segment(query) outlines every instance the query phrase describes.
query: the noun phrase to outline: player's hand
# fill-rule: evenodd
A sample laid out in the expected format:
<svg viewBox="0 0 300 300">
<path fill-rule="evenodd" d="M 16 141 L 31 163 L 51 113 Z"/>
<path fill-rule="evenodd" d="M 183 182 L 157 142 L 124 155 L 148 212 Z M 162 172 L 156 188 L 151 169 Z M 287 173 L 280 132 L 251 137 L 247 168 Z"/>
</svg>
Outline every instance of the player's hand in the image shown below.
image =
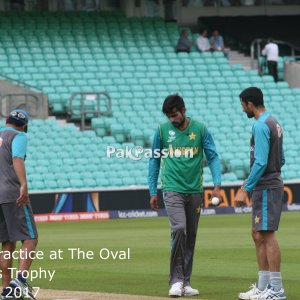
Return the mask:
<svg viewBox="0 0 300 300">
<path fill-rule="evenodd" d="M 157 195 L 153 195 L 155 196 L 151 196 L 150 201 L 150 206 L 152 210 L 156 210 L 156 212 L 159 208 L 158 202 L 158 198 Z"/>
<path fill-rule="evenodd" d="M 216 197 L 220 200 L 220 201 L 218 205 L 218 206 L 222 203 L 224 202 L 223 198 L 221 194 L 221 187 L 216 185 L 213 190 L 212 193 L 211 198 Z"/>
<path fill-rule="evenodd" d="M 21 185 L 20 190 L 20 195 L 16 202 L 18 203 L 16 204 L 20 206 L 28 203 L 29 203 L 29 196 L 28 192 L 27 185 Z"/>
<path fill-rule="evenodd" d="M 246 198 L 247 200 L 248 192 L 244 189 L 243 188 L 239 190 L 235 198 L 234 203 L 235 201 L 235 206 L 241 207 L 242 206 L 246 205 Z"/>
</svg>

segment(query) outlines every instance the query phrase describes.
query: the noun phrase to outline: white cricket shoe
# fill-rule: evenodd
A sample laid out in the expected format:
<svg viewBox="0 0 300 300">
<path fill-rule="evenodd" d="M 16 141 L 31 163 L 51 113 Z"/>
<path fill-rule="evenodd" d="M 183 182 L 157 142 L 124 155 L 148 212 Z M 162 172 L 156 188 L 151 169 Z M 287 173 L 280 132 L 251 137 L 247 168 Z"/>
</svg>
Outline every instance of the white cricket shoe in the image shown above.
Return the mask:
<svg viewBox="0 0 300 300">
<path fill-rule="evenodd" d="M 251 300 L 286 300 L 287 298 L 285 294 L 284 289 L 282 288 L 278 291 L 276 292 L 269 284 L 268 286 L 264 292 L 259 295 L 255 298 L 251 298 Z"/>
<path fill-rule="evenodd" d="M 183 294 L 183 282 L 177 282 L 173 284 L 172 285 L 169 291 L 169 296 L 172 297 L 181 297 Z"/>
<path fill-rule="evenodd" d="M 13 289 L 14 289 L 18 288 L 21 294 L 19 298 L 18 296 L 18 299 L 23 299 L 36 300 L 34 296 L 33 295 L 33 288 L 26 282 L 27 281 L 23 282 L 17 278 L 10 280 L 9 286 Z"/>
<path fill-rule="evenodd" d="M 265 292 L 265 290 L 263 291 L 259 290 L 256 285 L 257 284 L 253 284 L 250 286 L 250 290 L 246 292 L 240 293 L 238 297 L 241 300 L 250 300 L 257 299 L 252 297 L 258 297 L 256 296 L 260 295 Z"/>
<path fill-rule="evenodd" d="M 186 296 L 194 296 L 199 295 L 199 291 L 196 289 L 195 289 L 188 285 L 189 286 L 184 286 L 183 291 L 183 295 Z"/>
</svg>

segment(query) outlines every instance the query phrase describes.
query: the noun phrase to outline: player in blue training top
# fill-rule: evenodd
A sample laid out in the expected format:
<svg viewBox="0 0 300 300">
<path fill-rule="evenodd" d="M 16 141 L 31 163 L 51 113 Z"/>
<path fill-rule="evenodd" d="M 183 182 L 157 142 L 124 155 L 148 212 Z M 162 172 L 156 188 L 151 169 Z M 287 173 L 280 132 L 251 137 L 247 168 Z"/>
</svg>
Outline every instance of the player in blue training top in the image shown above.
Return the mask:
<svg viewBox="0 0 300 300">
<path fill-rule="evenodd" d="M 239 299 L 247 300 L 251 299 L 285 300 L 286 296 L 282 284 L 282 279 L 280 269 L 280 250 L 276 238 L 275 233 L 278 229 L 283 203 L 283 182 L 281 176 L 281 168 L 285 162 L 283 150 L 283 135 L 281 126 L 275 118 L 265 109 L 264 104 L 263 93 L 259 88 L 253 87 L 249 87 L 240 94 L 240 99 L 243 110 L 249 118 L 255 118 L 256 120 L 253 125 L 250 149 L 250 173 L 240 191 L 237 195 L 235 201 L 238 206 L 244 205 L 248 194 L 251 193 L 252 199 L 252 237 L 255 243 L 257 259 L 259 269 L 258 278 L 258 283 L 251 286 L 249 291 L 239 294 Z"/>
<path fill-rule="evenodd" d="M 6 126 L 0 129 L 0 241 L 2 244 L 2 252 L 0 254 L 0 265 L 2 273 L 2 282 L 3 290 L 0 296 L 0 299 L 35 299 L 32 293 L 32 289 L 27 283 L 22 272 L 29 270 L 32 260 L 28 254 L 34 252 L 37 244 L 37 232 L 29 199 L 25 167 L 24 161 L 26 156 L 27 137 L 24 132 L 27 132 L 28 120 L 28 114 L 24 111 L 20 109 L 16 109 L 10 113 L 6 121 Z M 22 247 L 18 256 L 20 257 L 19 262 L 17 278 L 11 279 L 12 274 L 10 269 L 13 263 L 11 255 L 15 249 L 17 240 L 22 242 Z M 3 255 L 9 253 L 9 259 Z M 21 297 L 15 297 L 21 293 Z"/>
</svg>

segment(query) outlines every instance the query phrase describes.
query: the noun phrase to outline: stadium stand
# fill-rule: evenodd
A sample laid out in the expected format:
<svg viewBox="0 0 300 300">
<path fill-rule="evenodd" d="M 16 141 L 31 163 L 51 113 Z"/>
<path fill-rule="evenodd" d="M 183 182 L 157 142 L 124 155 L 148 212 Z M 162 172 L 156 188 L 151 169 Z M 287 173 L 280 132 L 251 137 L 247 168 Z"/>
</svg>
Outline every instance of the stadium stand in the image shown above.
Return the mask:
<svg viewBox="0 0 300 300">
<path fill-rule="evenodd" d="M 249 54 L 250 50 L 249 46 L 253 40 L 260 38 L 267 39 L 271 37 L 275 40 L 288 41 L 299 48 L 300 46 L 300 41 L 299 36 L 294 34 L 294 28 L 299 28 L 300 24 L 300 21 L 297 15 L 257 16 L 245 16 L 203 17 L 199 18 L 199 26 L 204 26 L 212 30 L 216 28 L 219 28 L 227 43 L 230 42 L 229 46 L 230 48 L 232 43 L 244 52 Z M 281 48 L 281 55 L 290 55 L 291 53 L 289 48 Z"/>
<path fill-rule="evenodd" d="M 30 189 L 35 190 L 73 188 L 87 188 L 143 185 L 147 185 L 147 159 L 133 161 L 128 159 L 106 158 L 106 149 L 108 145 L 120 148 L 139 146 L 150 147 L 153 134 L 159 123 L 166 119 L 161 112 L 161 106 L 164 99 L 170 93 L 179 93 L 186 100 L 188 115 L 206 123 L 214 137 L 222 160 L 223 180 L 231 182 L 244 179 L 249 169 L 249 143 L 252 122 L 243 115 L 238 97 L 242 89 L 252 85 L 262 88 L 265 95 L 267 108 L 279 119 L 284 128 L 285 146 L 287 160 L 283 172 L 284 179 L 300 178 L 300 170 L 295 167 L 299 161 L 299 125 L 297 121 L 300 111 L 300 89 L 291 90 L 285 82 L 274 83 L 273 78 L 269 76 L 259 77 L 256 71 L 244 71 L 241 65 L 229 65 L 222 53 L 174 53 L 174 47 L 180 31 L 175 23 L 166 23 L 160 18 L 127 18 L 117 13 L 4 13 L 0 19 L 0 73 L 39 88 L 49 97 L 49 101 L 53 108 L 52 113 L 62 113 L 68 111 L 69 99 L 72 93 L 106 91 L 112 99 L 112 115 L 94 119 L 90 114 L 93 130 L 80 132 L 74 124 L 66 124 L 53 119 L 31 121 L 29 132 L 29 144 L 27 166 Z M 211 177 L 208 167 L 204 168 L 204 182 L 211 182 Z M 92 101 L 86 101 L 85 106 L 93 105 Z"/>
</svg>

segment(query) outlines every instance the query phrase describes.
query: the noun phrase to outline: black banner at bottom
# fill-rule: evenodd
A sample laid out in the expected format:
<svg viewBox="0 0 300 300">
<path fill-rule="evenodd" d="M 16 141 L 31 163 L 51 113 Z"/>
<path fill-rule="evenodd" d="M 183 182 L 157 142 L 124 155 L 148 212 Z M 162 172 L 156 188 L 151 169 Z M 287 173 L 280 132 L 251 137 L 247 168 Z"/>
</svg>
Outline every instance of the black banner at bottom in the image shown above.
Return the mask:
<svg viewBox="0 0 300 300">
<path fill-rule="evenodd" d="M 149 195 L 148 190 L 131 190 L 119 191 L 85 192 L 50 194 L 34 194 L 30 196 L 34 214 L 66 213 L 77 212 L 88 212 L 111 211 L 144 210 L 149 209 Z M 300 206 L 300 183 L 294 183 L 292 184 L 286 184 L 284 188 L 284 202 L 288 210 L 298 210 L 298 206 Z M 218 208 L 218 211 L 226 213 L 228 211 L 236 212 L 238 208 L 234 207 L 234 199 L 237 192 L 238 192 L 239 186 L 227 186 L 222 188 L 222 194 L 224 201 Z M 204 193 L 204 209 L 215 209 L 211 204 L 210 197 L 212 192 L 212 188 L 205 188 Z M 157 196 L 159 196 L 160 208 L 164 208 L 164 204 L 162 200 L 162 194 L 160 191 Z M 251 207 L 251 199 L 247 198 L 247 205 Z"/>
</svg>

